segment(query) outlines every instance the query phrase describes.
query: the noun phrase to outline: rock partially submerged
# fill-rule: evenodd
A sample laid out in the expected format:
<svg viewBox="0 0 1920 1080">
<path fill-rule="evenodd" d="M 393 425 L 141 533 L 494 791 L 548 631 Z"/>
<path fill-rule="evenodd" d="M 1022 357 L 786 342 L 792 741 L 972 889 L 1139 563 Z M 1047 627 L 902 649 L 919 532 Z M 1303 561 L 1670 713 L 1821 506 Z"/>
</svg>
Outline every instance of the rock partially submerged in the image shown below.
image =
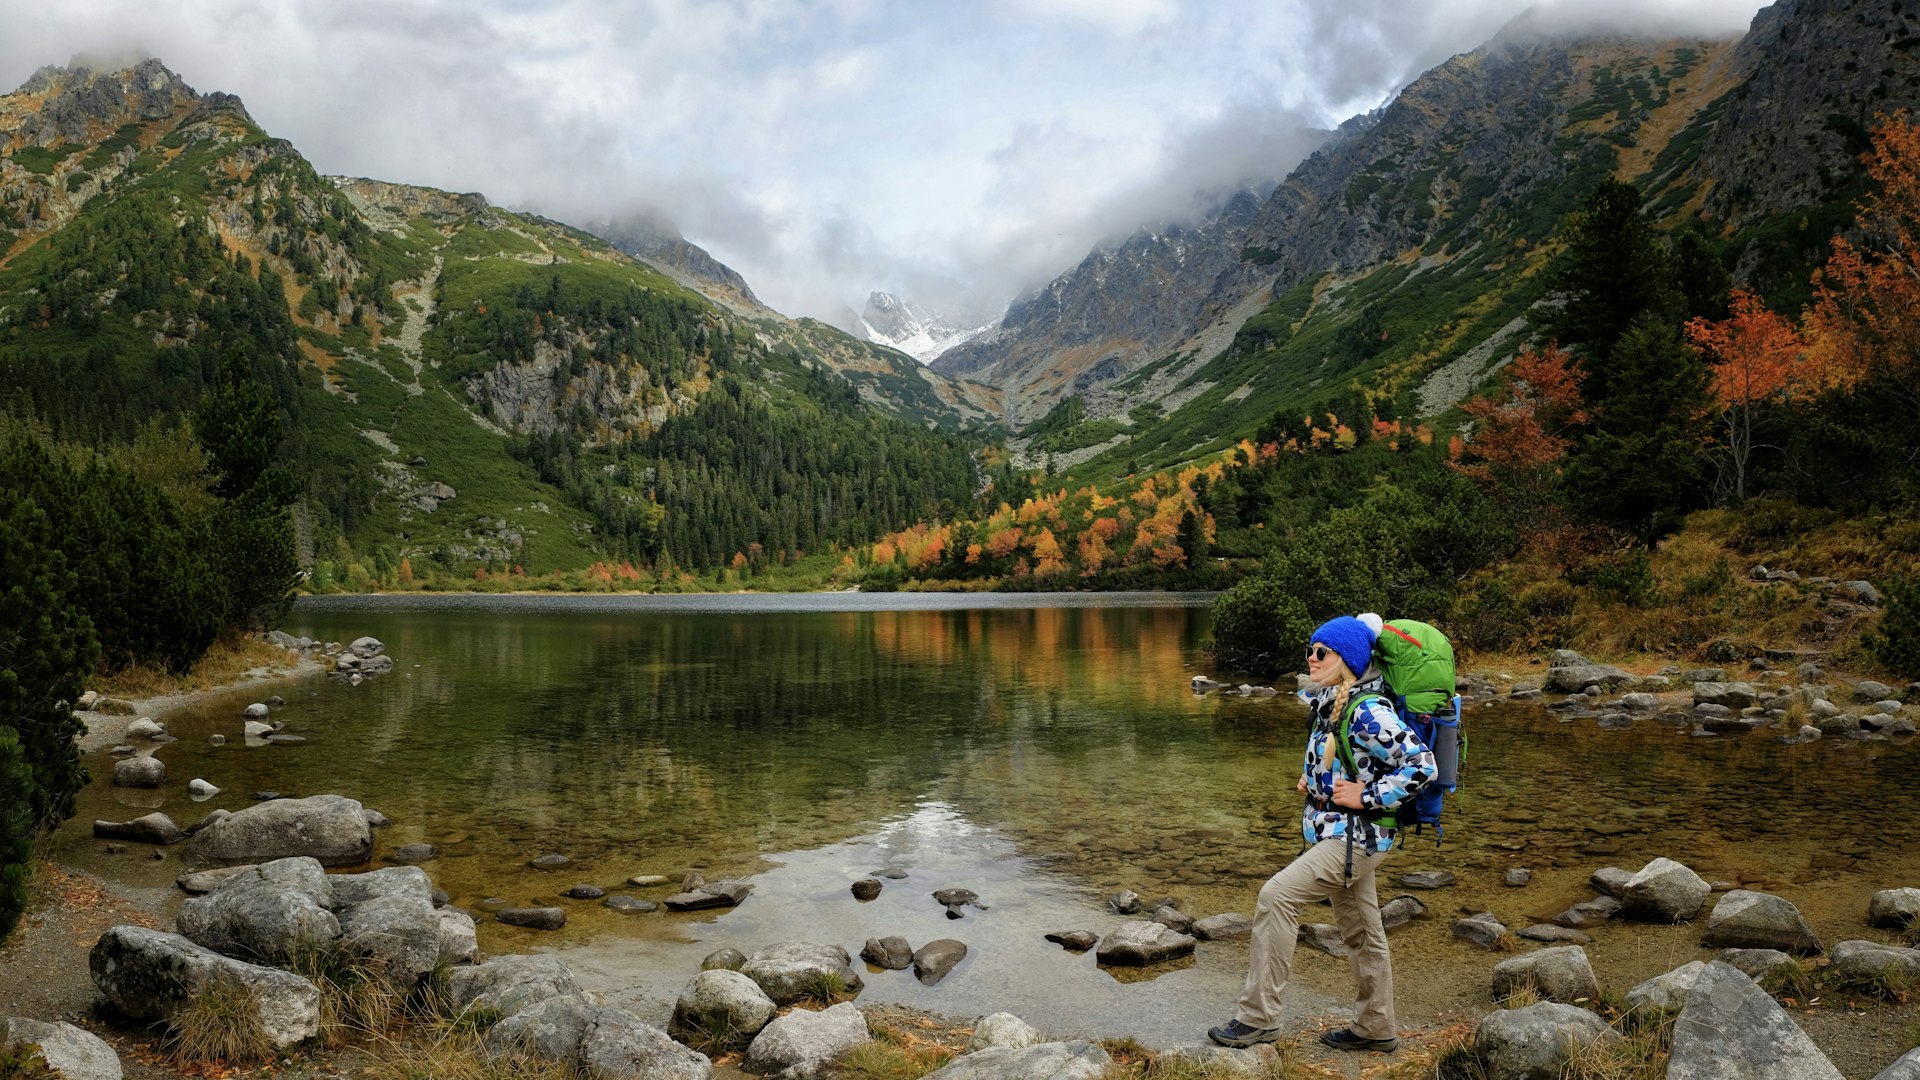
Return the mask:
<svg viewBox="0 0 1920 1080">
<path fill-rule="evenodd" d="M 171 845 L 188 839 L 187 833 L 182 830 L 164 813 L 157 812 L 123 822 L 93 821 L 92 833 L 95 838 L 114 839 L 163 845 Z"/>
<path fill-rule="evenodd" d="M 663 902 L 669 911 L 686 911 L 735 906 L 742 902 L 751 891 L 752 885 L 742 882 L 705 882 L 696 887 L 667 897 Z"/>
<path fill-rule="evenodd" d="M 1109 932 L 1099 943 L 1096 955 L 1098 963 L 1125 966 L 1146 966 L 1189 954 L 1193 951 L 1196 939 L 1160 924 L 1147 921 L 1128 921 Z"/>
<path fill-rule="evenodd" d="M 837 981 L 842 990 L 857 992 L 865 985 L 853 968 L 849 954 L 841 946 L 796 942 L 769 945 L 749 955 L 739 972 L 752 980 L 779 1006 L 790 1005 L 808 995 L 824 984 Z"/>
<path fill-rule="evenodd" d="M 1626 883 L 1621 899 L 1623 915 L 1648 921 L 1677 922 L 1690 920 L 1698 913 L 1712 891 L 1710 885 L 1681 863 L 1663 857 L 1654 859 Z"/>
<path fill-rule="evenodd" d="M 348 866 L 368 862 L 372 853 L 372 836 L 360 802 L 337 795 L 318 795 L 303 799 L 277 799 L 250 806 L 213 823 L 195 834 L 189 843 L 189 857 L 206 862 L 259 862 L 295 856 L 309 856 L 324 866 Z"/>
</svg>

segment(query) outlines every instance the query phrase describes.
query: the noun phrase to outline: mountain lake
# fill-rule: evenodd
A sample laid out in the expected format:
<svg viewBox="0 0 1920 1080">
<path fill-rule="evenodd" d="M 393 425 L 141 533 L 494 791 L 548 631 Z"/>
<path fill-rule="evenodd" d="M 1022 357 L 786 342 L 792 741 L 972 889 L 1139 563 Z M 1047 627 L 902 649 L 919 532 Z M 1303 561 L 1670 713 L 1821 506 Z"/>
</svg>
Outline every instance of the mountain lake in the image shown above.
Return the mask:
<svg viewBox="0 0 1920 1080">
<path fill-rule="evenodd" d="M 608 998 L 660 1023 L 707 953 L 795 940 L 839 944 L 856 956 L 867 938 L 960 939 L 969 955 L 942 983 L 923 987 L 910 972 L 864 968 L 860 1003 L 898 1002 L 958 1017 L 1009 1010 L 1044 1031 L 1183 1043 L 1230 1016 L 1246 967 L 1246 942 L 1201 942 L 1192 958 L 1149 969 L 1106 968 L 1042 939 L 1050 931 L 1116 927 L 1108 894 L 1174 895 L 1192 916 L 1250 910 L 1261 882 L 1300 851 L 1298 773 L 1307 713 L 1289 692 L 1267 699 L 1189 690 L 1206 668 L 1207 597 L 1174 595 L 812 595 L 688 597 L 358 597 L 301 601 L 284 629 L 328 641 L 377 636 L 397 667 L 356 687 L 325 677 L 214 695 L 164 718 L 181 741 L 158 748 L 169 781 L 156 791 L 113 788 L 108 754 L 87 755 L 94 778 L 49 853 L 175 907 L 185 846 L 108 855 L 87 825 L 162 810 L 185 826 L 215 808 L 244 809 L 258 792 L 347 795 L 393 819 L 375 834 L 375 865 L 402 843 L 431 842 L 440 854 L 422 868 L 477 920 L 484 952 L 556 952 Z M 1649 719 L 1602 731 L 1591 717 L 1564 722 L 1540 703 L 1499 700 L 1469 706 L 1461 791 L 1450 799 L 1444 845 L 1416 836 L 1384 866 L 1380 899 L 1414 892 L 1429 914 L 1391 936 L 1402 1027 L 1486 1011 L 1497 959 L 1449 934 L 1460 913 L 1491 910 L 1514 930 L 1589 897 L 1588 874 L 1668 855 L 1711 879 L 1779 893 L 1797 903 L 1824 941 L 1891 938 L 1864 921 L 1874 890 L 1920 883 L 1920 853 L 1906 825 L 1920 817 L 1920 741 L 1774 743 L 1771 731 L 1707 738 Z M 1587 948 L 1603 984 L 1618 990 L 1714 950 L 1699 949 L 1699 920 L 1687 927 L 1608 923 Z M 559 894 L 578 883 L 659 901 L 690 871 L 754 886 L 738 908 L 629 914 Z M 1289 1003 L 1301 1022 L 1342 1013 L 1352 985 L 1345 962 L 1302 946 Z M 247 746 L 241 736 L 243 706 L 277 692 L 288 700 L 273 716 L 304 744 Z M 568 926 L 548 933 L 493 922 L 484 901 L 564 906 Z M 849 886 L 883 868 L 905 871 L 869 903 L 855 900 Z M 932 892 L 970 888 L 984 904 L 950 920 Z M 1400 874 L 1447 869 L 1459 884 L 1424 892 L 1401 887 Z M 223 790 L 197 805 L 184 790 L 194 776 Z M 572 861 L 553 873 L 528 866 L 550 852 Z M 1514 866 L 1534 871 L 1524 888 L 1502 883 Z M 633 875 L 664 875 L 668 885 L 628 887 Z M 1538 683 L 1540 667 L 1506 673 Z"/>
</svg>

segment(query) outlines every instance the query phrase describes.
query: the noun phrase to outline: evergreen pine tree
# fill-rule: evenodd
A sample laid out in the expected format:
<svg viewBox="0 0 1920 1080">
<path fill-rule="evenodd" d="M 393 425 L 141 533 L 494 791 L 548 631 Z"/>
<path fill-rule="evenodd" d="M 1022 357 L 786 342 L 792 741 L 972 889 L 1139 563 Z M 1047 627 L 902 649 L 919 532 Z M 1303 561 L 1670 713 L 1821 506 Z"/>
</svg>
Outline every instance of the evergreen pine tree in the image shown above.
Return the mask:
<svg viewBox="0 0 1920 1080">
<path fill-rule="evenodd" d="M 83 729 L 70 710 L 98 653 L 91 622 L 67 599 L 76 582 L 52 539 L 47 515 L 16 487 L 0 487 L 0 575 L 0 938 L 9 933 L 24 910 L 32 839 L 72 815 L 74 794 L 87 780 L 74 740 Z"/>
</svg>

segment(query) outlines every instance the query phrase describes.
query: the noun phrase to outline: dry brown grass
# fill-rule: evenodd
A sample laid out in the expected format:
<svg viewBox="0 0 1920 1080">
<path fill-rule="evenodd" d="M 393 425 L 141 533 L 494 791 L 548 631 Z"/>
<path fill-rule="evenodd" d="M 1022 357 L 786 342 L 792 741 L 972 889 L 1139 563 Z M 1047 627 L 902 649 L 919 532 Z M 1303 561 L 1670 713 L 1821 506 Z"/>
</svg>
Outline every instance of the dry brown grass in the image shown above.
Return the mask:
<svg viewBox="0 0 1920 1080">
<path fill-rule="evenodd" d="M 933 1014 L 900 1006 L 883 1006 L 867 1011 L 868 1026 L 875 1040 L 854 1049 L 836 1065 L 837 1074 L 850 1080 L 914 1080 L 940 1068 L 964 1051 L 973 1034 L 973 1028 Z"/>
<path fill-rule="evenodd" d="M 260 1020 L 258 999 L 247 987 L 234 983 L 217 983 L 196 994 L 186 1008 L 171 1017 L 166 1047 L 178 1060 L 189 1062 L 223 1062 L 229 1065 L 247 1065 L 270 1059 L 274 1048 Z"/>
<path fill-rule="evenodd" d="M 372 1080 L 578 1080 L 571 1063 L 541 1061 L 525 1057 L 497 1058 L 488 1051 L 484 1032 L 449 1028 L 427 1037 L 388 1040 L 372 1050 L 373 1063 L 360 1073 Z"/>
<path fill-rule="evenodd" d="M 262 668 L 290 670 L 300 663 L 299 655 L 250 636 L 228 635 L 218 639 L 201 659 L 186 673 L 178 674 L 140 664 L 100 678 L 90 686 L 104 695 L 125 698 L 147 698 L 187 692 L 208 690 L 238 682 L 250 671 Z"/>
<path fill-rule="evenodd" d="M 1455 611 L 1452 622 L 1474 665 L 1522 665 L 1551 648 L 1574 648 L 1603 661 L 1632 665 L 1702 658 L 1706 644 L 1723 637 L 1761 648 L 1817 647 L 1828 651 L 1830 664 L 1857 663 L 1859 634 L 1872 625 L 1873 615 L 1849 620 L 1833 617 L 1815 585 L 1751 581 L 1746 571 L 1755 564 L 1794 570 L 1804 577 L 1879 580 L 1920 567 L 1920 522 L 1888 518 L 1846 519 L 1832 513 L 1758 502 L 1739 512 L 1718 510 L 1695 513 L 1681 532 L 1665 540 L 1646 560 L 1644 577 L 1634 575 L 1631 553 L 1592 530 L 1569 527 L 1542 533 L 1514 560 L 1474 579 Z"/>
</svg>

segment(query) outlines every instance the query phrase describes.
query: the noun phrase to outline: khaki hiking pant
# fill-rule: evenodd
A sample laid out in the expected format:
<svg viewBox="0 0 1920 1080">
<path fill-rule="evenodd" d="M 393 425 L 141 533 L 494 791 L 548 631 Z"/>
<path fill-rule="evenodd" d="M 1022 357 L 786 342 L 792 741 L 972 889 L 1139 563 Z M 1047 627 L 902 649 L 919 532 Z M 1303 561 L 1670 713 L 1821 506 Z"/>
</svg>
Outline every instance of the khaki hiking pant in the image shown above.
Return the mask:
<svg viewBox="0 0 1920 1080">
<path fill-rule="evenodd" d="M 1364 1039 L 1383 1040 L 1397 1038 L 1390 957 L 1376 896 L 1375 871 L 1385 856 L 1356 844 L 1353 850 L 1353 877 L 1345 881 L 1346 841 L 1344 837 L 1321 840 L 1274 876 L 1260 889 L 1254 917 L 1250 950 L 1250 968 L 1238 1009 L 1238 1019 L 1252 1028 L 1270 1029 L 1281 1026 L 1282 996 L 1289 982 L 1301 909 L 1321 899 L 1330 899 L 1337 928 L 1347 949 L 1356 985 L 1356 1001 L 1352 1031 Z"/>
</svg>

